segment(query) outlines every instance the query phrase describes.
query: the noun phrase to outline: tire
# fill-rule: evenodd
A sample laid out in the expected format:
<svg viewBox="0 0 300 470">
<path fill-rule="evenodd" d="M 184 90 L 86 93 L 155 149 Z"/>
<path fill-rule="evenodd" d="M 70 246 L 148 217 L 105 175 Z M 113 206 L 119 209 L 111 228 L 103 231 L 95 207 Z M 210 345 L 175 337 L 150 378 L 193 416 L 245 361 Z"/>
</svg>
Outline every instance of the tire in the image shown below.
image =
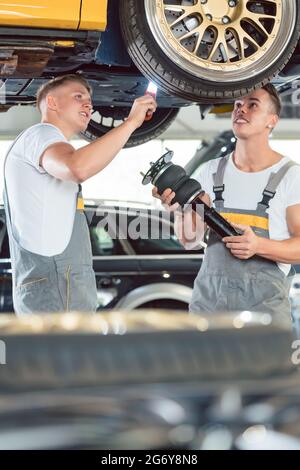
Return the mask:
<svg viewBox="0 0 300 470">
<path fill-rule="evenodd" d="M 207 103 L 229 102 L 266 84 L 282 70 L 290 58 L 298 42 L 300 31 L 300 0 L 287 0 L 278 3 L 270 2 L 238 2 L 235 8 L 228 7 L 228 14 L 232 16 L 231 27 L 218 23 L 214 18 L 210 21 L 204 13 L 210 8 L 209 0 L 205 4 L 192 2 L 190 8 L 195 9 L 185 21 L 177 22 L 173 28 L 168 24 L 184 10 L 181 0 L 170 0 L 166 3 L 173 6 L 172 20 L 169 19 L 171 14 L 162 0 L 120 0 L 120 19 L 123 36 L 129 53 L 135 64 L 148 79 L 155 81 L 158 86 L 166 92 L 188 100 Z M 201 34 L 188 37 L 190 41 L 183 44 L 179 41 L 187 31 L 194 31 L 198 22 L 199 29 L 201 20 L 205 31 L 205 37 Z M 227 57 L 225 46 L 231 41 L 232 48 Z M 211 5 L 211 11 L 219 7 L 218 2 Z M 245 43 L 246 32 L 251 41 Z M 211 52 L 223 38 L 215 52 Z M 202 39 L 198 48 L 196 41 Z M 232 36 L 223 36 L 226 32 Z M 266 18 L 267 12 L 272 17 Z M 242 44 L 239 40 L 243 35 Z M 248 9 L 245 5 L 251 4 Z M 219 48 L 222 42 L 223 49 Z M 250 7 L 255 11 L 250 12 Z"/>
<path fill-rule="evenodd" d="M 260 380 L 267 381 L 282 377 L 284 390 L 288 389 L 287 378 L 296 372 L 299 385 L 298 372 L 291 359 L 291 346 L 293 339 L 291 328 L 283 319 L 272 320 L 274 324 L 264 325 L 258 313 L 252 321 L 238 328 L 233 326 L 236 315 L 231 313 L 197 316 L 180 314 L 178 318 L 173 312 L 149 311 L 125 313 L 116 311 L 106 314 L 90 315 L 84 314 L 38 315 L 15 318 L 2 317 L 0 325 L 0 367 L 2 363 L 0 378 L 0 392 L 26 391 L 75 388 L 113 385 L 148 384 L 172 382 L 185 383 L 196 381 L 203 384 L 209 381 L 225 383 L 231 380 L 245 381 Z"/>
<path fill-rule="evenodd" d="M 175 108 L 160 108 L 154 113 L 152 119 L 148 121 L 145 121 L 143 125 L 133 133 L 127 142 L 124 148 L 129 148 L 140 145 L 160 136 L 170 126 L 177 116 L 179 109 Z M 126 120 L 125 119 L 128 115 L 128 108 L 106 108 L 96 107 L 95 112 L 90 122 L 86 131 L 81 134 L 87 141 L 92 141 L 102 136 L 115 127 L 115 123 Z"/>
</svg>

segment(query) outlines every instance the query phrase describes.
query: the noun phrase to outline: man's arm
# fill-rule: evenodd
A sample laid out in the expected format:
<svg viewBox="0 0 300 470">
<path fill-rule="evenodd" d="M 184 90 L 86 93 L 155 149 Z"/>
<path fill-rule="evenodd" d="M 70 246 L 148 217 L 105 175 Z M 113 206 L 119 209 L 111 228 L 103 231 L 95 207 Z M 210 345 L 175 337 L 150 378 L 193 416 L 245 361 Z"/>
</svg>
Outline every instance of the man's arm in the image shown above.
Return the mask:
<svg viewBox="0 0 300 470">
<path fill-rule="evenodd" d="M 300 204 L 287 207 L 286 213 L 288 229 L 291 235 L 289 239 L 281 241 L 269 240 L 261 238 L 260 237 L 257 254 L 267 259 L 282 263 L 293 264 L 300 263 Z"/>
<path fill-rule="evenodd" d="M 175 223 L 174 224 L 174 230 L 177 237 L 181 244 L 187 249 L 194 249 L 198 248 L 202 241 L 206 230 L 206 225 L 200 216 L 194 211 L 184 211 L 186 212 L 177 211 L 179 205 L 178 203 L 172 204 L 175 194 L 170 188 L 166 189 L 162 195 L 159 195 L 156 187 L 154 187 L 152 191 L 153 196 L 161 200 L 163 205 L 165 206 L 168 211 L 174 212 Z M 205 193 L 200 199 L 211 207 L 211 203 L 209 195 Z"/>
<path fill-rule="evenodd" d="M 227 237 L 223 239 L 223 241 L 234 256 L 240 259 L 248 259 L 255 255 L 277 262 L 289 264 L 293 264 L 300 263 L 300 203 L 287 208 L 286 213 L 288 229 L 291 235 L 290 239 L 279 241 L 271 240 L 260 237 L 257 236 L 250 227 L 240 225 L 236 225 L 237 228 L 241 228 L 244 232 L 243 236 L 237 237 Z"/>
<path fill-rule="evenodd" d="M 135 100 L 127 120 L 125 122 L 102 137 L 76 151 L 72 145 L 65 143 L 57 143 L 48 147 L 41 157 L 40 164 L 46 171 L 46 172 L 59 179 L 73 181 L 80 183 L 93 176 L 98 173 L 108 165 L 124 146 L 131 135 L 144 121 L 147 111 L 156 111 L 156 103 L 153 97 L 149 95 L 145 95 Z"/>
</svg>

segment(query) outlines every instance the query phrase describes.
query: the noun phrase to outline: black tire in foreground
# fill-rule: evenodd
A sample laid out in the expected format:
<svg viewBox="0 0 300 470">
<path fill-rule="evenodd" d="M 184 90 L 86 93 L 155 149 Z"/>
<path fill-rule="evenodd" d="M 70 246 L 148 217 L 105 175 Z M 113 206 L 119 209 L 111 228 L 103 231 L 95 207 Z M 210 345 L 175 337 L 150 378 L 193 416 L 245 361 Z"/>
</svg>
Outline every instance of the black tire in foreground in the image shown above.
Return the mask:
<svg viewBox="0 0 300 470">
<path fill-rule="evenodd" d="M 260 382 L 270 388 L 273 379 L 280 380 L 287 391 L 289 377 L 294 376 L 295 368 L 291 360 L 292 336 L 290 326 L 281 321 L 275 321 L 268 315 L 252 314 L 252 320 L 243 313 L 204 315 L 192 315 L 170 312 L 145 310 L 126 314 L 118 311 L 100 315 L 72 314 L 35 316 L 15 319 L 11 316 L 0 316 L 0 361 L 1 365 L 0 384 L 0 395 L 9 391 L 19 392 L 115 385 L 121 386 L 139 384 L 197 383 L 201 387 L 214 383 L 217 387 L 228 382 L 241 384 L 247 382 L 258 391 Z"/>
<path fill-rule="evenodd" d="M 124 148 L 129 148 L 143 144 L 153 139 L 157 138 L 165 131 L 166 131 L 173 122 L 177 116 L 179 109 L 175 108 L 158 108 L 154 114 L 151 120 L 144 122 L 142 126 L 133 133 Z M 95 107 L 95 113 L 94 113 L 86 131 L 81 134 L 87 141 L 92 141 L 104 135 L 115 127 L 127 117 L 129 112 L 128 108 L 100 108 Z"/>
<path fill-rule="evenodd" d="M 202 2 L 175 0 L 162 1 L 144 0 L 120 0 L 120 21 L 123 35 L 130 56 L 141 72 L 166 92 L 192 101 L 212 103 L 231 101 L 265 84 L 278 74 L 288 62 L 298 42 L 300 31 L 300 0 L 275 1 L 221 2 L 213 0 Z"/>
</svg>

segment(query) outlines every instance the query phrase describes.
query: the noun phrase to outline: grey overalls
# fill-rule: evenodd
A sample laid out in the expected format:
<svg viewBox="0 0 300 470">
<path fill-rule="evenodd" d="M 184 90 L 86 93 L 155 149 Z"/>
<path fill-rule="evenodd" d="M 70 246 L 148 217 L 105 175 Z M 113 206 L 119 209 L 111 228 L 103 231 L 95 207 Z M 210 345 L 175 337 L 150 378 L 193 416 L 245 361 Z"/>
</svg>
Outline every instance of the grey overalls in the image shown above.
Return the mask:
<svg viewBox="0 0 300 470">
<path fill-rule="evenodd" d="M 294 268 L 292 268 L 288 276 L 283 273 L 275 262 L 256 256 L 246 260 L 240 260 L 232 255 L 215 232 L 211 231 L 205 256 L 200 270 L 195 280 L 193 293 L 190 308 L 190 313 L 206 312 L 248 310 L 268 313 L 285 318 L 290 321 L 291 315 L 290 306 L 288 298 Z M 269 216 L 267 211 L 271 199 L 275 196 L 278 185 L 295 162 L 289 161 L 276 173 L 271 173 L 267 186 L 263 192 L 263 199 L 258 204 L 256 210 L 240 210 L 224 207 L 224 200 L 222 196 L 224 191 L 224 172 L 230 156 L 226 156 L 220 160 L 217 171 L 213 176 L 214 180 L 215 207 L 229 222 L 251 226 L 255 233 L 259 236 L 269 238 Z"/>
<path fill-rule="evenodd" d="M 4 201 L 12 266 L 13 300 L 14 308 L 17 315 L 37 312 L 43 313 L 50 312 L 85 311 L 95 311 L 97 306 L 97 296 L 95 276 L 92 266 L 92 253 L 88 225 L 83 209 L 84 208 L 80 185 L 77 197 L 77 206 L 71 238 L 66 248 L 61 254 L 49 257 L 36 254 L 28 251 L 21 246 L 16 234 L 13 235 L 5 175 L 5 164 L 15 141 L 6 155 L 4 165 Z"/>
</svg>

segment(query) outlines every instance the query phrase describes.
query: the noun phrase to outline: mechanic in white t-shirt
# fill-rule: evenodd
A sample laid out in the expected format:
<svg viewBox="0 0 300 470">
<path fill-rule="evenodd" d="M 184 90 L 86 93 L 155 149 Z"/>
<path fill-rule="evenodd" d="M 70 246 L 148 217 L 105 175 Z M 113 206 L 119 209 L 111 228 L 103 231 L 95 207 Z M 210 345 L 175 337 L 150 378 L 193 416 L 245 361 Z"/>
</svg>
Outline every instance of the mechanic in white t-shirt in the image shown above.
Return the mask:
<svg viewBox="0 0 300 470">
<path fill-rule="evenodd" d="M 42 116 L 41 123 L 31 127 L 17 137 L 7 154 L 4 167 L 4 198 L 9 238 L 13 279 L 13 298 L 15 311 L 18 315 L 35 312 L 60 312 L 72 310 L 94 311 L 97 306 L 97 295 L 95 277 L 92 266 L 92 254 L 87 220 L 84 214 L 80 183 L 95 175 L 108 165 L 123 147 L 133 132 L 144 123 L 146 113 L 156 111 L 156 103 L 153 97 L 148 95 L 136 99 L 125 122 L 102 137 L 76 151 L 69 142 L 70 138 L 86 129 L 92 114 L 91 89 L 87 81 L 80 75 L 68 75 L 51 80 L 39 89 L 37 96 L 37 104 Z"/>
<path fill-rule="evenodd" d="M 300 168 L 296 163 L 274 151 L 269 144 L 269 134 L 278 122 L 281 109 L 280 99 L 273 85 L 269 84 L 262 88 L 235 102 L 232 118 L 234 132 L 237 138 L 236 150 L 231 155 L 208 162 L 201 167 L 197 178 L 205 192 L 201 199 L 209 205 L 213 205 L 217 211 L 241 232 L 241 236 L 227 237 L 222 240 L 211 230 L 209 237 L 208 244 L 201 268 L 195 281 L 190 309 L 191 313 L 223 311 L 249 310 L 272 314 L 287 319 L 290 323 L 290 306 L 288 298 L 292 272 L 291 264 L 300 263 Z M 176 211 L 176 226 L 177 233 L 183 244 L 191 250 L 191 240 L 184 237 L 184 227 L 190 217 L 196 228 L 198 215 L 194 212 L 182 213 L 176 210 L 179 206 L 172 203 L 175 193 L 169 188 L 161 196 L 154 187 L 153 195 L 160 198 L 170 209 Z M 194 246 L 199 245 L 199 234 L 195 233 Z"/>
</svg>

